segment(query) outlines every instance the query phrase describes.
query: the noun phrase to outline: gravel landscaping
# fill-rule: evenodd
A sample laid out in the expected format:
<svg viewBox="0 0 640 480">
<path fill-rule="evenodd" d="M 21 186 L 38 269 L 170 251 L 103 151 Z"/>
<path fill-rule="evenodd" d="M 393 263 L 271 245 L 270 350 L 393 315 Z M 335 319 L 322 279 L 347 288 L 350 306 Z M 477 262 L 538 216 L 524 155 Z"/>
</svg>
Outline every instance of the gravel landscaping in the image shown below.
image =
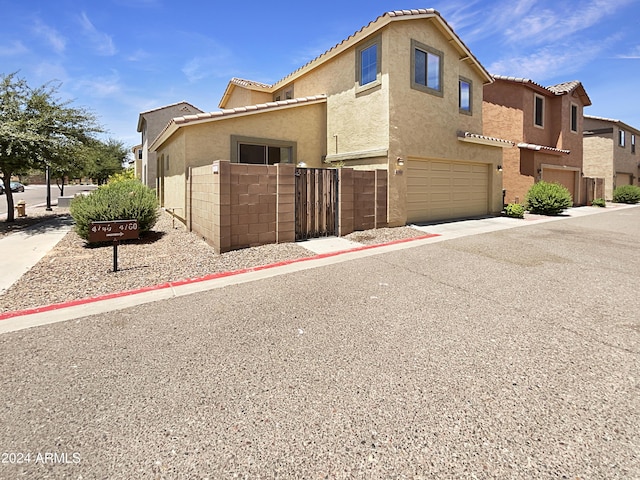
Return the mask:
<svg viewBox="0 0 640 480">
<path fill-rule="evenodd" d="M 212 248 L 196 235 L 187 231 L 179 221 L 174 221 L 169 214 L 162 212 L 153 230 L 138 241 L 125 242 L 118 248 L 118 272 L 113 272 L 113 250 L 112 246 L 98 247 L 89 246 L 74 231 L 70 232 L 37 264 L 0 297 L 0 312 L 13 311 L 118 292 L 203 276 L 210 274 L 254 267 L 294 259 L 315 256 L 312 252 L 295 243 L 276 244 L 244 249 L 217 255 Z M 407 227 L 399 227 L 355 232 L 344 238 L 364 244 L 378 244 L 400 239 L 422 236 L 424 232 Z M 0 237 L 56 216 L 68 217 L 68 210 L 56 209 L 54 213 L 34 209 L 28 216 L 9 226 L 0 218 Z"/>
</svg>

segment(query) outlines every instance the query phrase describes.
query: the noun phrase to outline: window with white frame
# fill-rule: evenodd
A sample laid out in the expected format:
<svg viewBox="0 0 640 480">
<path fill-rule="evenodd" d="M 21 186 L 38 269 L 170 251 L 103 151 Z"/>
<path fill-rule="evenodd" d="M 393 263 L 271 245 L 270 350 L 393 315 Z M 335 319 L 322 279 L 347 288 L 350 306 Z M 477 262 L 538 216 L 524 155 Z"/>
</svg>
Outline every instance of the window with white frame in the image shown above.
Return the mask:
<svg viewBox="0 0 640 480">
<path fill-rule="evenodd" d="M 619 129 L 618 132 L 619 133 L 618 137 L 619 142 L 619 146 L 624 148 L 625 146 L 625 131 L 621 129 Z"/>
<path fill-rule="evenodd" d="M 443 52 L 421 43 L 415 40 L 411 40 L 411 67 L 412 71 L 411 76 L 411 87 L 417 90 L 441 96 L 443 95 Z"/>
<path fill-rule="evenodd" d="M 631 153 L 634 154 L 636 153 L 636 138 L 635 134 L 631 134 Z"/>
<path fill-rule="evenodd" d="M 463 77 L 459 77 L 459 109 L 460 113 L 468 114 L 472 114 L 472 81 Z"/>
<path fill-rule="evenodd" d="M 356 80 L 359 86 L 363 86 L 375 84 L 379 81 L 379 77 L 381 70 L 381 40 L 379 36 L 357 48 L 356 53 Z"/>
<path fill-rule="evenodd" d="M 534 125 L 540 127 L 544 127 L 544 97 L 538 95 L 534 95 Z"/>
</svg>

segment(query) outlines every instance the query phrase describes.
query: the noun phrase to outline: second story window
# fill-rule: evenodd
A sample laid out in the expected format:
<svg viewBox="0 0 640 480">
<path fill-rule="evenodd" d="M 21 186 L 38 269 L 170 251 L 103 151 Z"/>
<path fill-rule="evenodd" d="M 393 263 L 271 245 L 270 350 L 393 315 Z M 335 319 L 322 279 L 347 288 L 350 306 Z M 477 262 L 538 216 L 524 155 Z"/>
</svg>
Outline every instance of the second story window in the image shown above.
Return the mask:
<svg viewBox="0 0 640 480">
<path fill-rule="evenodd" d="M 571 104 L 571 110 L 570 127 L 572 132 L 577 132 L 578 130 L 578 106 L 574 104 Z"/>
<path fill-rule="evenodd" d="M 412 50 L 411 63 L 412 61 L 412 73 L 411 84 L 412 88 L 441 96 L 443 92 L 442 77 L 443 79 L 443 52 L 432 48 L 419 42 L 412 40 L 411 44 Z"/>
<path fill-rule="evenodd" d="M 379 81 L 380 67 L 380 54 L 381 46 L 380 37 L 376 37 L 371 41 L 367 42 L 356 50 L 356 70 L 357 82 L 359 86 L 371 85 Z"/>
<path fill-rule="evenodd" d="M 544 98 L 538 95 L 534 95 L 534 125 L 540 127 L 544 127 Z"/>
<path fill-rule="evenodd" d="M 143 153 L 142 149 L 138 149 L 138 159 L 142 160 L 143 158 Z"/>
<path fill-rule="evenodd" d="M 634 154 L 636 153 L 636 138 L 635 134 L 632 134 L 631 137 L 631 153 Z"/>
<path fill-rule="evenodd" d="M 621 129 L 619 131 L 619 146 L 624 148 L 625 146 L 625 131 Z"/>
<path fill-rule="evenodd" d="M 470 80 L 460 77 L 459 82 L 459 109 L 460 113 L 471 114 L 472 112 L 472 84 Z"/>
</svg>

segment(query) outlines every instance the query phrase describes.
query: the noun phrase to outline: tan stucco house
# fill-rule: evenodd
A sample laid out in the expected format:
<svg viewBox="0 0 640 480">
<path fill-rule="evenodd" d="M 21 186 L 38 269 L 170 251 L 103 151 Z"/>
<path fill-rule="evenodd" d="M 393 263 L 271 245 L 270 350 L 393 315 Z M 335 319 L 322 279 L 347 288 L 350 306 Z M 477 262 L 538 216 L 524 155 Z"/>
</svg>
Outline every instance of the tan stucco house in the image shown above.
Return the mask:
<svg viewBox="0 0 640 480">
<path fill-rule="evenodd" d="M 136 152 L 136 160 L 140 161 L 140 178 L 143 184 L 151 188 L 157 188 L 158 169 L 155 152 L 149 151 L 149 145 L 158 135 L 166 125 L 173 117 L 190 114 L 201 113 L 203 112 L 186 101 L 179 102 L 139 113 L 137 131 L 141 133 L 142 141 L 140 146 L 136 147 L 139 151 Z"/>
<path fill-rule="evenodd" d="M 584 167 L 585 175 L 604 178 L 604 192 L 606 200 L 612 200 L 614 188 L 625 185 L 638 185 L 640 159 L 636 153 L 636 145 L 637 139 L 640 134 L 639 130 L 619 120 L 605 118 L 593 116 L 585 116 L 584 121 L 583 141 L 584 149 Z"/>
<path fill-rule="evenodd" d="M 494 82 L 485 85 L 483 107 L 484 132 L 488 135 L 498 135 L 516 142 L 518 148 L 503 150 L 503 187 L 505 191 L 505 203 L 523 203 L 528 190 L 536 181 L 557 182 L 563 184 L 571 192 L 574 204 L 585 204 L 587 192 L 583 175 L 583 152 L 582 139 L 584 107 L 592 104 L 581 82 L 575 81 L 545 87 L 529 79 L 494 75 Z"/>
<path fill-rule="evenodd" d="M 290 163 L 313 167 L 345 166 L 360 169 L 383 169 L 388 174 L 388 223 L 398 225 L 496 213 L 502 210 L 502 149 L 512 147 L 514 143 L 483 135 L 483 86 L 493 79 L 439 13 L 431 8 L 388 12 L 278 82 L 269 84 L 234 78 L 228 84 L 216 112 L 182 115 L 172 119 L 149 147 L 165 170 L 160 171 L 160 197 L 167 208 L 184 205 L 189 169 L 223 159 L 243 163 Z"/>
</svg>

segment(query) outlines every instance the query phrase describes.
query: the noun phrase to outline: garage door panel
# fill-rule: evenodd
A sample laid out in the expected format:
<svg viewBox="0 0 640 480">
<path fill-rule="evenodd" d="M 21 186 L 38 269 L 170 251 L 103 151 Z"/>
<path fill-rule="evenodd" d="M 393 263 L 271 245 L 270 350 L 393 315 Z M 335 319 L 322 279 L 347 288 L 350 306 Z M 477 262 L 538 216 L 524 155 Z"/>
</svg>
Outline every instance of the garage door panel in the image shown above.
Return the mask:
<svg viewBox="0 0 640 480">
<path fill-rule="evenodd" d="M 489 188 L 489 170 L 487 165 L 459 162 L 409 160 L 407 172 L 407 214 L 409 222 L 429 221 L 480 215 L 488 213 Z"/>
</svg>

